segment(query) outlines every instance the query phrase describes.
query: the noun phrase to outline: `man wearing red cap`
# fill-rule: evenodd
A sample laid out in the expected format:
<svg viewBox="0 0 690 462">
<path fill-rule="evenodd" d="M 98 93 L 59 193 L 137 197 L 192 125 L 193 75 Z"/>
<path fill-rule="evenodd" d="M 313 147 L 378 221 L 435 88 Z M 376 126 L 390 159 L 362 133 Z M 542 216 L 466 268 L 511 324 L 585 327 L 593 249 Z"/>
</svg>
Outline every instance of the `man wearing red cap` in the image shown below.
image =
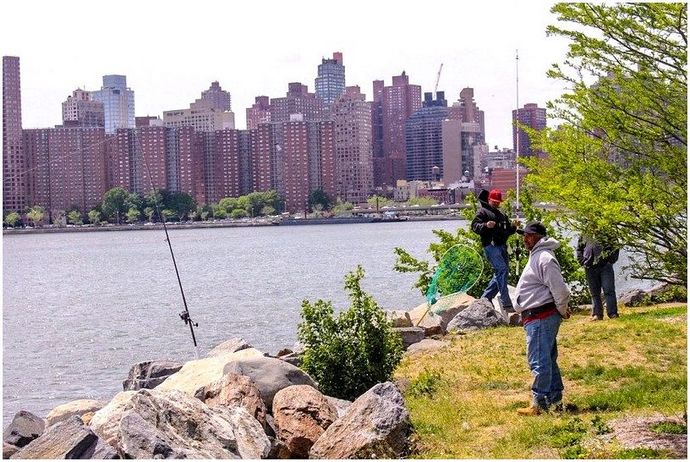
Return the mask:
<svg viewBox="0 0 690 462">
<path fill-rule="evenodd" d="M 506 244 L 508 237 L 516 232 L 516 225 L 510 222 L 506 216 L 498 209 L 503 199 L 501 190 L 495 188 L 489 192 L 488 203 L 480 200 L 481 206 L 472 222 L 471 227 L 474 232 L 480 235 L 485 254 L 494 269 L 493 277 L 481 297 L 491 301 L 499 292 L 502 307 L 508 312 L 514 312 L 513 306 L 509 296 L 507 283 L 509 270 L 509 261 Z"/>
</svg>

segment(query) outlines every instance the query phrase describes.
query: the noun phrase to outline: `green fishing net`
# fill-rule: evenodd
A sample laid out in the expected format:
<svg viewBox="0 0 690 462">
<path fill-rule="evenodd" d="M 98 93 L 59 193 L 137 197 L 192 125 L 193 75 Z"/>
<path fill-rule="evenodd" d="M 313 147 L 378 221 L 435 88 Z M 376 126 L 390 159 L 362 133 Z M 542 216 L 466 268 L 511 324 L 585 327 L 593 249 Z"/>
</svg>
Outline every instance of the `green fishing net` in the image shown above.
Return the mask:
<svg viewBox="0 0 690 462">
<path fill-rule="evenodd" d="M 427 301 L 432 312 L 431 307 L 442 297 L 453 294 L 465 293 L 472 288 L 480 278 L 483 271 L 483 260 L 477 251 L 470 247 L 458 244 L 453 246 L 445 252 L 439 262 L 426 294 Z"/>
</svg>

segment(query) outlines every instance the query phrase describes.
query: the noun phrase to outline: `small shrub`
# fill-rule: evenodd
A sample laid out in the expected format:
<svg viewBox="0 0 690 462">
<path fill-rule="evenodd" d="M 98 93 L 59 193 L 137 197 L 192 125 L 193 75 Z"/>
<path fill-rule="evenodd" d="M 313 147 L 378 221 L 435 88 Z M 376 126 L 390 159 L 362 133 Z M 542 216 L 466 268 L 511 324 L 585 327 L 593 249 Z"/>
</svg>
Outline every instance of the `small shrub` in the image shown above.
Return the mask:
<svg viewBox="0 0 690 462">
<path fill-rule="evenodd" d="M 592 420 L 592 424 L 595 434 L 600 435 L 606 434 L 611 432 L 612 430 L 598 414 Z"/>
<path fill-rule="evenodd" d="M 636 448 L 632 449 L 626 449 L 619 451 L 612 455 L 611 459 L 657 459 L 661 458 L 664 454 L 659 451 L 647 448 Z"/>
<path fill-rule="evenodd" d="M 576 445 L 568 447 L 561 452 L 561 457 L 564 459 L 583 459 L 587 458 L 588 454 L 584 447 L 577 443 Z"/>
<path fill-rule="evenodd" d="M 427 397 L 432 397 L 439 387 L 442 378 L 440 372 L 425 369 L 410 385 L 408 392 L 411 396 L 418 397 L 426 396 Z"/>
<path fill-rule="evenodd" d="M 577 445 L 586 433 L 587 431 L 587 425 L 579 418 L 575 417 L 563 425 L 557 425 L 551 429 L 550 433 L 552 446 L 559 448 L 565 448 Z"/>
<path fill-rule="evenodd" d="M 313 304 L 306 300 L 302 304 L 302 320 L 298 329 L 298 337 L 305 347 L 302 368 L 318 382 L 320 390 L 325 394 L 343 399 L 353 400 L 376 384 L 390 380 L 393 372 L 402 358 L 403 349 L 401 336 L 393 331 L 383 311 L 374 300 L 372 296 L 362 291 L 360 282 L 364 275 L 363 267 L 359 266 L 345 277 L 345 287 L 350 293 L 351 307 L 334 318 L 333 304 L 319 299 Z"/>
<path fill-rule="evenodd" d="M 679 423 L 666 421 L 655 424 L 650 427 L 651 430 L 657 433 L 680 434 L 687 434 L 687 426 Z"/>
</svg>

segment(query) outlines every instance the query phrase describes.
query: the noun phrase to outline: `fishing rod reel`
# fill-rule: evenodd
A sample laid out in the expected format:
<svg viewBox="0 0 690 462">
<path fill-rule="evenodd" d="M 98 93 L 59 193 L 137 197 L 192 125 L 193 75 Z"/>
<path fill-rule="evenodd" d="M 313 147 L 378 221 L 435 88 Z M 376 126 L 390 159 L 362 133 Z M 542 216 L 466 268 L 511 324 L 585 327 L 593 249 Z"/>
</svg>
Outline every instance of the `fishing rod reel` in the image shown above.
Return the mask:
<svg viewBox="0 0 690 462">
<path fill-rule="evenodd" d="M 180 318 L 184 321 L 185 325 L 189 324 L 194 327 L 198 327 L 198 323 L 193 322 L 189 315 L 188 311 L 184 311 L 180 313 L 179 314 Z"/>
</svg>

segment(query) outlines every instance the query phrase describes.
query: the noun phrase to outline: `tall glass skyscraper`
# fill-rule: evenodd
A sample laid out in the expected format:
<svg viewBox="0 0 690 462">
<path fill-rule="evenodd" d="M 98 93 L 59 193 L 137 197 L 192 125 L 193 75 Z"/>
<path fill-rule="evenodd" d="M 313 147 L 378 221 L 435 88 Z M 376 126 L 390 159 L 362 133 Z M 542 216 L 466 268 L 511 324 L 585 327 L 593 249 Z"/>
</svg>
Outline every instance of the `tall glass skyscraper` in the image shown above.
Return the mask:
<svg viewBox="0 0 690 462">
<path fill-rule="evenodd" d="M 322 63 L 318 67 L 318 76 L 315 80 L 315 89 L 316 96 L 322 100 L 325 104 L 329 106 L 339 97 L 345 92 L 345 68 L 343 64 L 343 57 L 341 52 L 333 52 L 333 59 L 322 59 Z"/>
<path fill-rule="evenodd" d="M 118 128 L 135 128 L 135 114 L 134 91 L 128 88 L 126 82 L 126 76 L 120 75 L 107 75 L 103 77 L 103 85 L 101 90 L 91 92 L 92 100 L 103 102 L 105 119 L 105 132 L 109 134 L 115 133 Z"/>
</svg>

